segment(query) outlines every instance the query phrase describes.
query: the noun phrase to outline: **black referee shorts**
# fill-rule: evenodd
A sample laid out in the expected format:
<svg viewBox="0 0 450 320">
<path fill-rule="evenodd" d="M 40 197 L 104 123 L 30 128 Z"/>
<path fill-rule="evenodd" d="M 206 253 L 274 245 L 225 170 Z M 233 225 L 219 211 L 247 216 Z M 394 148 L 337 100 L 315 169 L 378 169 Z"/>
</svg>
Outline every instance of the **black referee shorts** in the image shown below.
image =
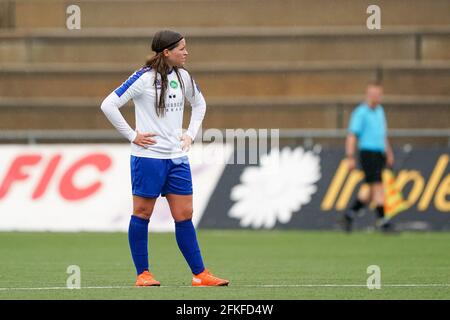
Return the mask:
<svg viewBox="0 0 450 320">
<path fill-rule="evenodd" d="M 365 180 L 368 184 L 373 183 L 382 182 L 382 172 L 386 164 L 386 158 L 384 153 L 380 152 L 361 150 L 360 153 L 360 163 L 365 175 Z"/>
</svg>

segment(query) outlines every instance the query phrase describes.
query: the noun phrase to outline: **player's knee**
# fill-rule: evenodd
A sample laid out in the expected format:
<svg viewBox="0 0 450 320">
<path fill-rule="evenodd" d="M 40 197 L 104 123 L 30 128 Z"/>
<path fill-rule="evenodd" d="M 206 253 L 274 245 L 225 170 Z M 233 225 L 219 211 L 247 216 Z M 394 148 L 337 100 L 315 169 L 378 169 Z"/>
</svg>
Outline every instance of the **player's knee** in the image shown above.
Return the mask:
<svg viewBox="0 0 450 320">
<path fill-rule="evenodd" d="M 383 205 L 384 203 L 384 191 L 382 185 L 378 186 L 377 187 L 374 191 L 374 199 L 373 199 L 376 205 Z"/>
<path fill-rule="evenodd" d="M 193 211 L 192 207 L 190 207 L 186 208 L 183 212 L 183 216 L 186 220 L 188 219 L 192 219 Z"/>
<path fill-rule="evenodd" d="M 152 211 L 152 208 L 149 206 L 139 205 L 134 207 L 133 214 L 141 218 L 145 219 L 149 219 L 151 215 Z"/>
<path fill-rule="evenodd" d="M 192 207 L 186 207 L 179 211 L 174 214 L 174 217 L 175 221 L 182 221 L 192 219 L 193 214 L 193 210 Z"/>
</svg>

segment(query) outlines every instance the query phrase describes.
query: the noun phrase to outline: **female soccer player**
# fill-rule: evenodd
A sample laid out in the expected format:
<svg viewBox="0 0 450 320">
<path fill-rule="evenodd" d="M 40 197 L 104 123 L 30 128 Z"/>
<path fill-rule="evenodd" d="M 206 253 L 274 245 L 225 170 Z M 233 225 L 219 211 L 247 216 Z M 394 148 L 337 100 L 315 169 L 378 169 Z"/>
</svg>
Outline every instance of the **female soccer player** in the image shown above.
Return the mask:
<svg viewBox="0 0 450 320">
<path fill-rule="evenodd" d="M 131 156 L 130 160 L 133 202 L 133 214 L 129 225 L 128 236 L 131 253 L 137 272 L 136 286 L 159 286 L 160 284 L 149 271 L 148 252 L 148 224 L 157 198 L 161 195 L 166 197 L 175 223 L 176 241 L 193 274 L 192 286 L 227 286 L 229 281 L 215 277 L 204 267 L 192 220 L 193 206 L 191 173 L 187 153 L 201 125 L 206 109 L 204 97 L 188 72 L 183 68 L 188 54 L 184 37 L 179 33 L 168 30 L 161 30 L 153 36 L 152 49 L 155 53 L 146 63 L 118 88 L 106 97 L 101 106 L 102 111 L 118 131 L 131 142 Z M 121 114 L 119 108 L 126 104 L 132 98 L 135 105 L 136 131 L 132 129 Z M 192 114 L 188 129 L 183 135 L 182 126 L 185 97 L 189 100 L 192 107 Z"/>
</svg>

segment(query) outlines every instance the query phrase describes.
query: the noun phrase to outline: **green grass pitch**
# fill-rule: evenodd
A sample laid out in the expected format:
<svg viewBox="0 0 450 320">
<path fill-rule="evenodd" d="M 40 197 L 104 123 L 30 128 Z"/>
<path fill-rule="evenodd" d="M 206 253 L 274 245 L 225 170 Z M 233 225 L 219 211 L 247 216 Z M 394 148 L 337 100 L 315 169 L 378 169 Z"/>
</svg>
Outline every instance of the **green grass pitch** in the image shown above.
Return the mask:
<svg viewBox="0 0 450 320">
<path fill-rule="evenodd" d="M 171 233 L 149 233 L 150 269 L 161 283 L 162 287 L 134 288 L 135 274 L 129 251 L 126 233 L 0 233 L 0 299 L 214 299 L 414 299 L 450 299 L 450 233 L 404 233 L 393 235 L 357 232 L 349 235 L 336 232 L 198 230 L 198 236 L 205 264 L 216 274 L 231 281 L 230 287 L 204 288 L 190 288 L 191 275 Z M 81 289 L 66 289 L 67 269 L 68 265 L 78 265 L 81 270 Z M 367 289 L 366 284 L 368 276 L 367 267 L 371 265 L 378 265 L 381 270 L 381 289 Z"/>
</svg>

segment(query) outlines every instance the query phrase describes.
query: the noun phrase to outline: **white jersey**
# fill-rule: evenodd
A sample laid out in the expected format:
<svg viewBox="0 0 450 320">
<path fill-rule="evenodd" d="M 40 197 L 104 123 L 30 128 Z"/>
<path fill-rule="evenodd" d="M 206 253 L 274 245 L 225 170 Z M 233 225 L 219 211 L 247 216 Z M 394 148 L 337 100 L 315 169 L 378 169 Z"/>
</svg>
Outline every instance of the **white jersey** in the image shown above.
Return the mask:
<svg viewBox="0 0 450 320">
<path fill-rule="evenodd" d="M 182 149 L 181 141 L 184 103 L 186 97 L 192 106 L 192 114 L 186 134 L 194 139 L 200 127 L 206 111 L 206 104 L 203 96 L 195 83 L 193 88 L 190 76 L 186 70 L 178 69 L 183 81 L 184 91 L 174 69 L 168 75 L 168 86 L 165 99 L 165 116 L 158 116 L 155 109 L 155 102 L 156 96 L 154 82 L 156 72 L 149 67 L 144 67 L 136 72 L 118 88 L 109 95 L 102 103 L 101 108 L 109 120 L 121 134 L 131 142 L 131 154 L 135 156 L 164 159 L 176 158 L 187 155 Z M 135 105 L 135 111 L 136 131 L 131 128 L 118 109 L 126 104 L 131 98 Z M 143 147 L 132 143 L 137 135 L 136 129 L 141 133 L 155 133 L 156 144 Z M 158 73 L 157 87 L 159 100 L 161 77 Z"/>
</svg>

